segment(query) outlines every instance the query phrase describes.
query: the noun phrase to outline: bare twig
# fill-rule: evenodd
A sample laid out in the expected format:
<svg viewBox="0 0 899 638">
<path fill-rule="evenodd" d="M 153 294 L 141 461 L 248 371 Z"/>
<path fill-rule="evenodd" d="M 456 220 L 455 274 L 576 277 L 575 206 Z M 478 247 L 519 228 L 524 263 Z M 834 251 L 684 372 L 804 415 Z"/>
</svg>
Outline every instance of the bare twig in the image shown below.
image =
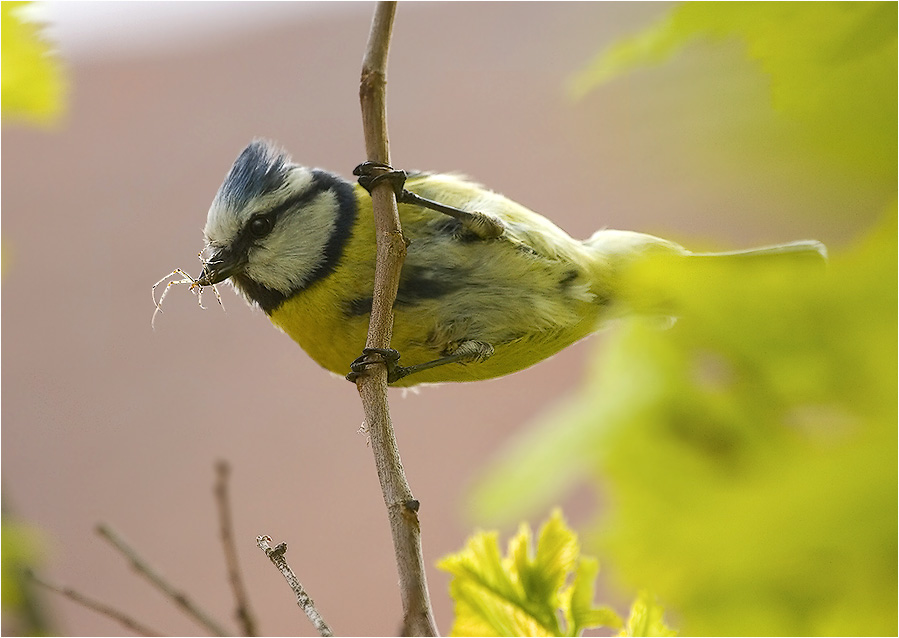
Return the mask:
<svg viewBox="0 0 899 638">
<path fill-rule="evenodd" d="M 421 546 L 418 505 L 406 480 L 390 417 L 387 396 L 386 368 L 382 366 L 372 366 L 356 380 L 361 395 L 377 470 L 388 513 L 398 566 L 403 612 L 403 635 L 436 636 L 437 632 L 430 604 Z M 389 348 L 393 319 L 392 308 L 406 251 L 394 193 L 388 184 L 373 187 L 372 197 L 377 246 L 376 268 L 372 310 L 366 346 L 370 348 Z M 390 164 L 386 118 L 386 74 L 388 50 L 396 3 L 381 1 L 376 7 L 362 68 L 360 94 L 364 133 L 368 161 Z"/>
<path fill-rule="evenodd" d="M 254 618 L 240 572 L 236 546 L 234 540 L 230 502 L 228 491 L 228 480 L 230 473 L 230 467 L 227 461 L 219 460 L 216 464 L 217 481 L 215 487 L 216 500 L 218 508 L 220 532 L 229 579 L 234 595 L 236 606 L 235 614 L 241 628 L 241 636 L 256 636 L 256 626 Z"/>
<path fill-rule="evenodd" d="M 29 570 L 28 574 L 33 581 L 44 588 L 62 595 L 79 604 L 100 614 L 108 617 L 118 622 L 130 631 L 143 636 L 163 636 L 163 634 L 147 627 L 129 616 L 103 603 L 94 600 L 73 589 L 52 584 L 40 578 Z"/>
<path fill-rule="evenodd" d="M 119 551 L 131 564 L 134 569 L 148 580 L 187 614 L 213 634 L 219 636 L 225 636 L 230 635 L 223 628 L 206 613 L 197 607 L 184 593 L 177 590 L 165 580 L 150 566 L 107 525 L 100 523 L 97 527 L 97 532 Z"/>
<path fill-rule="evenodd" d="M 264 535 L 257 537 L 257 544 L 265 553 L 282 574 L 295 594 L 298 606 L 304 611 L 321 636 L 327 637 L 333 635 L 330 628 L 316 609 L 312 600 L 306 592 L 284 557 L 287 550 L 287 543 L 281 543 L 272 548 L 272 541 L 271 537 Z"/>
</svg>

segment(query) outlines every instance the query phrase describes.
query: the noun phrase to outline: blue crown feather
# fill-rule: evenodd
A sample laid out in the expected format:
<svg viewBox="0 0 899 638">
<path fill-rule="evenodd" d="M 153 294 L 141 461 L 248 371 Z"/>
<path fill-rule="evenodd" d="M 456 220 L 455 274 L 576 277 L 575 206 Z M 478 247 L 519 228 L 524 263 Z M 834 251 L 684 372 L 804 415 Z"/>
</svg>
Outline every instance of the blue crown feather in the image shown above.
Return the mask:
<svg viewBox="0 0 899 638">
<path fill-rule="evenodd" d="M 280 148 L 264 140 L 256 139 L 251 142 L 241 153 L 232 166 L 217 195 L 216 199 L 232 210 L 241 210 L 261 195 L 274 190 L 282 185 L 291 166 L 291 157 Z"/>
</svg>

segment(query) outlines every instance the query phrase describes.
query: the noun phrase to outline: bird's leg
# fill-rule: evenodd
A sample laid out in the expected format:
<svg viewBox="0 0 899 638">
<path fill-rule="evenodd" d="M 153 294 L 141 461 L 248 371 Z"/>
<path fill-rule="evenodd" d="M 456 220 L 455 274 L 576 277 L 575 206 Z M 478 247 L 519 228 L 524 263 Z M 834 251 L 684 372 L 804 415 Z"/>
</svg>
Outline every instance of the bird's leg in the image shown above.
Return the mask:
<svg viewBox="0 0 899 638">
<path fill-rule="evenodd" d="M 401 170 L 397 170 L 385 164 L 374 162 L 365 162 L 354 169 L 353 174 L 357 176 L 359 184 L 370 193 L 376 184 L 384 180 L 389 181 L 396 195 L 397 203 L 416 205 L 448 215 L 461 223 L 462 227 L 480 239 L 484 240 L 493 239 L 501 236 L 505 230 L 502 222 L 494 217 L 475 211 L 466 211 L 439 203 L 420 196 L 405 189 L 406 173 Z"/>
<path fill-rule="evenodd" d="M 461 343 L 453 353 L 428 362 L 413 365 L 403 368 L 403 374 L 395 378 L 394 381 L 414 373 L 452 363 L 480 363 L 491 357 L 495 351 L 491 344 L 479 341 L 469 340 Z"/>
<path fill-rule="evenodd" d="M 428 362 L 406 366 L 396 364 L 401 355 L 395 349 L 365 348 L 362 355 L 351 363 L 351 371 L 345 378 L 354 383 L 367 366 L 379 362 L 369 357 L 373 354 L 377 354 L 382 356 L 388 373 L 388 385 L 414 373 L 452 363 L 477 363 L 482 362 L 489 358 L 494 352 L 493 346 L 484 342 L 469 340 L 461 343 L 453 353 Z"/>
<path fill-rule="evenodd" d="M 485 240 L 498 238 L 503 234 L 505 229 L 503 223 L 496 218 L 477 211 L 465 211 L 429 200 L 407 190 L 403 190 L 402 197 L 397 199 L 400 203 L 415 204 L 448 215 L 461 223 L 463 228 L 470 232 L 480 239 Z"/>
</svg>

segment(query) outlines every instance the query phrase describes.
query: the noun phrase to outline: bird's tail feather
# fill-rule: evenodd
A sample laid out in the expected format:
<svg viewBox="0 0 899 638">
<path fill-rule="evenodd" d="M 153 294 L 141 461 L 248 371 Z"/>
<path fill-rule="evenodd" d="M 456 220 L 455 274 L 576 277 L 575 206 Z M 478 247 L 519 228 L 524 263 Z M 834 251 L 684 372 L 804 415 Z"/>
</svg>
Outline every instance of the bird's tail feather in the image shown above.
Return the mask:
<svg viewBox="0 0 899 638">
<path fill-rule="evenodd" d="M 678 262 L 695 274 L 710 269 L 733 268 L 735 276 L 753 271 L 753 267 L 786 267 L 785 273 L 826 263 L 827 253 L 825 246 L 817 241 L 809 240 L 724 252 L 691 252 L 674 243 L 653 236 L 621 231 L 600 231 L 584 243 L 595 256 L 594 291 L 599 298 L 622 303 L 609 305 L 625 312 L 635 312 L 645 315 L 673 316 L 677 314 L 676 305 L 665 290 L 656 285 L 659 273 L 665 273 Z"/>
<path fill-rule="evenodd" d="M 827 261 L 827 251 L 825 246 L 820 242 L 813 240 L 805 240 L 788 243 L 754 248 L 750 249 L 722 252 L 700 253 L 688 253 L 691 258 L 706 258 L 710 257 L 719 258 L 754 259 L 774 257 L 791 256 L 814 259 L 822 261 Z"/>
</svg>

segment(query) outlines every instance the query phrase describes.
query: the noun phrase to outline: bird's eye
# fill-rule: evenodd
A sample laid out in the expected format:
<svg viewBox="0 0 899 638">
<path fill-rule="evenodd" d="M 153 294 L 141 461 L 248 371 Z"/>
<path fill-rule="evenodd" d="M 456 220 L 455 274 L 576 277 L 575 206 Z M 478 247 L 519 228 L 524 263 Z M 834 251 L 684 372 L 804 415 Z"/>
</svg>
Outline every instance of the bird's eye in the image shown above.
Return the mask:
<svg viewBox="0 0 899 638">
<path fill-rule="evenodd" d="M 256 238 L 261 238 L 269 234 L 273 228 L 274 224 L 273 220 L 268 216 L 257 216 L 249 222 L 249 230 L 252 236 Z"/>
</svg>

